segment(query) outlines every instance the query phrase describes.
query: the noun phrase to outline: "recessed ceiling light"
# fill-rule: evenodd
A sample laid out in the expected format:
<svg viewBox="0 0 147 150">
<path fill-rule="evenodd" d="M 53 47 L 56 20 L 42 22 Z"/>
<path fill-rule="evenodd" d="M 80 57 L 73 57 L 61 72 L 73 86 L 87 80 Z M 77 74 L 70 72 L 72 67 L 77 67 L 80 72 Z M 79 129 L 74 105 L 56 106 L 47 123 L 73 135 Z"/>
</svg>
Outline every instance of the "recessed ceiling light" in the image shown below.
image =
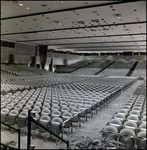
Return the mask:
<svg viewBox="0 0 147 150">
<path fill-rule="evenodd" d="M 30 9 L 28 6 L 27 9 Z"/>
<path fill-rule="evenodd" d="M 20 3 L 19 5 L 22 6 L 24 5 Z"/>
<path fill-rule="evenodd" d="M 62 4 L 63 4 L 63 1 L 59 2 Z"/>
</svg>

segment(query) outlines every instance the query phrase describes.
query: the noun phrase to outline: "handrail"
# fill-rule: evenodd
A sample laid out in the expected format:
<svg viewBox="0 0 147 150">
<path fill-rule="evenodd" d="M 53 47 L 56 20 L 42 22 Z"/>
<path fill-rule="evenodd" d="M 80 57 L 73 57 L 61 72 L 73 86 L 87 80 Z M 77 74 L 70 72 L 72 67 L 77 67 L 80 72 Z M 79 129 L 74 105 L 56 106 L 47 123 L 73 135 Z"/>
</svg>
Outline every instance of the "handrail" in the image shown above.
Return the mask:
<svg viewBox="0 0 147 150">
<path fill-rule="evenodd" d="M 16 148 L 11 146 L 5 145 L 7 144 L 0 143 L 2 146 L 12 149 L 18 149 Z M 19 147 L 19 149 L 20 149 L 20 148 Z"/>
<path fill-rule="evenodd" d="M 64 140 L 64 139 L 57 135 L 53 132 L 42 125 L 36 121 L 31 117 L 31 110 L 29 110 L 28 113 L 28 144 L 27 142 L 28 146 L 27 144 L 27 149 L 30 149 L 31 137 L 30 139 L 31 135 L 31 120 L 33 122 L 44 129 L 45 130 L 49 132 L 62 141 L 67 144 L 67 150 L 69 147 L 69 141 Z"/>
<path fill-rule="evenodd" d="M 17 129 L 3 122 L 1 120 L 0 123 L 4 124 L 5 126 L 8 126 L 9 128 L 12 128 L 14 130 L 18 132 L 18 149 L 20 149 L 20 129 Z M 2 145 L 6 146 L 5 144 L 0 143 Z M 7 146 L 7 147 L 10 147 L 11 148 L 10 146 Z M 16 147 L 15 149 L 17 149 Z M 12 147 L 13 148 L 13 147 Z"/>
</svg>

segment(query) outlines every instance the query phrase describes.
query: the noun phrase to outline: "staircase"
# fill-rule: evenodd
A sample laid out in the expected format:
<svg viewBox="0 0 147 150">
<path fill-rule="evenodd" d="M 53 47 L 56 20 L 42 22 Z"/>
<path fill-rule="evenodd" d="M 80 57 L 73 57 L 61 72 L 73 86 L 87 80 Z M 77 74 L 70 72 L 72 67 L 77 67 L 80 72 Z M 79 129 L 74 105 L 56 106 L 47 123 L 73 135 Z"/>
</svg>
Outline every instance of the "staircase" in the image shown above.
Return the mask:
<svg viewBox="0 0 147 150">
<path fill-rule="evenodd" d="M 127 76 L 131 76 L 131 75 L 136 67 L 138 63 L 138 61 L 136 61 L 132 67 L 126 75 Z"/>
<path fill-rule="evenodd" d="M 104 70 L 116 62 L 114 60 L 113 62 L 109 64 L 100 70 L 96 73 L 93 75 L 97 75 Z"/>
</svg>

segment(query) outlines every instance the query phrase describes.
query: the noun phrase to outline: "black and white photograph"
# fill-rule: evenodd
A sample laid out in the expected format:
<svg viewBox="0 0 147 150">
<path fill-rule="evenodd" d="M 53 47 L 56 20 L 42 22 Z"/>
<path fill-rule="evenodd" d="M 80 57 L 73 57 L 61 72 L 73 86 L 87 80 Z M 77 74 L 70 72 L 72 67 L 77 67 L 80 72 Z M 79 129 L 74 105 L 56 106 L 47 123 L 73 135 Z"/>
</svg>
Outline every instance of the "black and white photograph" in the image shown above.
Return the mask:
<svg viewBox="0 0 147 150">
<path fill-rule="evenodd" d="M 1 106 L 1 149 L 86 149 L 125 149 L 146 149 L 146 48 L 146 0 L 108 1 L 102 1 L 98 0 L 90 1 L 78 0 L 68 1 L 51 0 L 35 1 L 23 1 L 16 0 L 10 1 L 2 0 L 1 3 Z"/>
</svg>

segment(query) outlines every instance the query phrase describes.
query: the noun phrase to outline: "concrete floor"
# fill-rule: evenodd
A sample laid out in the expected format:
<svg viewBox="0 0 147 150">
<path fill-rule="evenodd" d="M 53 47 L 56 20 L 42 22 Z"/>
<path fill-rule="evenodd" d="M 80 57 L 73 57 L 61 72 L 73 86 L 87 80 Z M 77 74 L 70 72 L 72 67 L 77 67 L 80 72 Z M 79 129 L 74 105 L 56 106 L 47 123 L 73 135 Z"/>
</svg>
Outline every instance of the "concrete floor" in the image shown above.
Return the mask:
<svg viewBox="0 0 147 150">
<path fill-rule="evenodd" d="M 114 114 L 121 106 L 130 96 L 135 89 L 140 85 L 142 81 L 140 80 L 139 80 L 136 82 L 130 87 L 125 91 L 120 94 L 122 95 L 120 95 L 109 104 L 106 108 L 102 109 L 99 113 L 95 115 L 86 122 L 79 128 L 78 129 L 74 129 L 73 132 L 68 135 L 68 138 L 65 133 L 64 135 L 64 139 L 69 140 L 70 143 L 75 140 L 79 141 L 82 140 L 83 136 L 86 137 L 91 137 L 92 139 L 100 137 L 100 133 L 99 133 L 101 130 L 111 118 Z M 56 146 L 54 141 L 49 141 L 49 139 L 46 143 L 42 141 L 44 140 L 40 138 L 38 138 L 33 139 L 35 140 L 31 139 L 31 144 L 34 145 L 35 145 L 35 149 L 55 149 L 66 148 L 66 147 L 65 143 L 58 143 Z M 5 131 L 1 132 L 1 142 L 4 143 L 11 140 L 17 141 L 17 135 L 16 133 L 10 134 L 10 131 Z M 26 149 L 27 147 L 27 137 L 26 135 L 22 137 L 21 138 L 21 149 Z"/>
</svg>

